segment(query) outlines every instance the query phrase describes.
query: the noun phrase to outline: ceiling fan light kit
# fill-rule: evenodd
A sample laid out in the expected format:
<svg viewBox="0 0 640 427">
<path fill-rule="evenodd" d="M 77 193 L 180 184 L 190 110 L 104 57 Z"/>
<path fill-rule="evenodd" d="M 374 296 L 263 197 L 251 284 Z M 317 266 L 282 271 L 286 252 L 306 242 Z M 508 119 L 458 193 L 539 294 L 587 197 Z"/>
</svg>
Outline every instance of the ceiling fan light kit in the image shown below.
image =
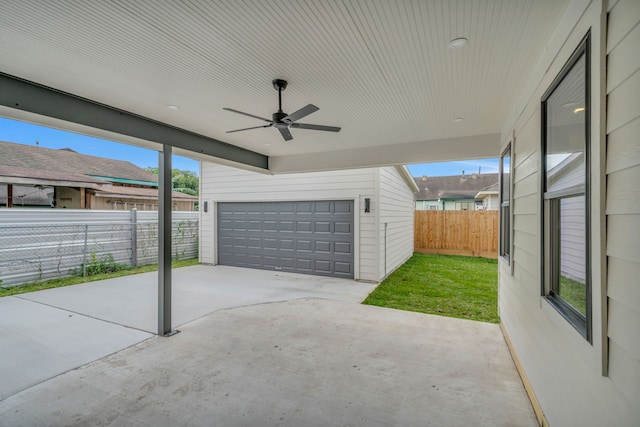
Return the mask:
<svg viewBox="0 0 640 427">
<path fill-rule="evenodd" d="M 273 86 L 278 92 L 279 107 L 277 112 L 273 113 L 271 120 L 261 117 L 229 108 L 223 108 L 223 110 L 229 111 L 261 120 L 270 124 L 227 131 L 227 133 L 237 132 L 261 128 L 274 127 L 278 129 L 285 142 L 293 139 L 289 130 L 290 128 L 325 131 L 334 132 L 338 132 L 342 129 L 339 127 L 311 124 L 299 123 L 296 121 L 320 109 L 316 105 L 310 104 L 290 114 L 283 112 L 282 107 L 282 91 L 286 89 L 287 85 L 287 81 L 275 78 L 272 82 Z"/>
</svg>

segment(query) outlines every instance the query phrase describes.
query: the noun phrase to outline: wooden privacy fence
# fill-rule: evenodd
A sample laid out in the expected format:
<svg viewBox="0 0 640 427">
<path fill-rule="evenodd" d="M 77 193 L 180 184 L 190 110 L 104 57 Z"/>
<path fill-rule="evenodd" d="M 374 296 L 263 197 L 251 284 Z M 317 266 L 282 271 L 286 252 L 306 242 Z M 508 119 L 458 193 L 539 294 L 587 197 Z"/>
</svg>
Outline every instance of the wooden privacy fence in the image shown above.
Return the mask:
<svg viewBox="0 0 640 427">
<path fill-rule="evenodd" d="M 498 258 L 498 211 L 415 211 L 414 234 L 416 252 L 455 255 L 476 256 L 488 258 Z"/>
</svg>

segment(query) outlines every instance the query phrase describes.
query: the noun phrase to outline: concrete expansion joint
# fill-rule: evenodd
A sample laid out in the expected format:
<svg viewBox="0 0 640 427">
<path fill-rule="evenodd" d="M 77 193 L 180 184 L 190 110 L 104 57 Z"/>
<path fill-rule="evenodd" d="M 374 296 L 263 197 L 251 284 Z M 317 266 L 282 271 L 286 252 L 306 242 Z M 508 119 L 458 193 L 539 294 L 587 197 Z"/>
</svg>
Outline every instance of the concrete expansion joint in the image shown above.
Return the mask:
<svg viewBox="0 0 640 427">
<path fill-rule="evenodd" d="M 152 332 L 139 328 L 134 327 L 116 322 L 93 316 L 83 313 L 68 309 L 62 308 L 52 304 L 48 304 L 40 301 L 36 301 L 20 296 L 15 295 L 8 298 L 15 298 L 23 300 L 31 303 L 38 304 L 56 309 L 61 311 L 70 313 L 103 322 L 115 325 L 129 329 L 156 335 Z"/>
</svg>

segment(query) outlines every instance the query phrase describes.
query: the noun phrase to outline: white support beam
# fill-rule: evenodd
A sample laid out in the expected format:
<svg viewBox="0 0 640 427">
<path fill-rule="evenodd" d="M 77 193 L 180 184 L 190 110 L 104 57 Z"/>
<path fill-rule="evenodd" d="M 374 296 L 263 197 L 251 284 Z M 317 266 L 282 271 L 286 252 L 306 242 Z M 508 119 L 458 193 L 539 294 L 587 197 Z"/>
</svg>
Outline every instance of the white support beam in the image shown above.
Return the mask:
<svg viewBox="0 0 640 427">
<path fill-rule="evenodd" d="M 498 157 L 500 146 L 500 134 L 489 134 L 472 136 L 405 143 L 318 153 L 270 157 L 269 162 L 269 168 L 272 174 L 347 169 L 439 162 Z"/>
</svg>

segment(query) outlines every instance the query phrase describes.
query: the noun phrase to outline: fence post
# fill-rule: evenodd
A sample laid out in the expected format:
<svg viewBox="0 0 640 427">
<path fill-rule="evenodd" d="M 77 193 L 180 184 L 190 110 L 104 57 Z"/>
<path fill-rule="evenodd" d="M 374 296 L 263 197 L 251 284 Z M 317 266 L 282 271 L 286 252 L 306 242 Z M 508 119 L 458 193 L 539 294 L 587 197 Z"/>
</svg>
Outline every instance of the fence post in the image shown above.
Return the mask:
<svg viewBox="0 0 640 427">
<path fill-rule="evenodd" d="M 131 263 L 132 267 L 138 267 L 137 241 L 137 208 L 132 208 L 131 211 Z"/>
<path fill-rule="evenodd" d="M 84 237 L 83 258 L 83 277 L 86 277 L 86 260 L 87 254 L 88 234 L 88 224 L 85 224 L 84 229 Z"/>
</svg>

